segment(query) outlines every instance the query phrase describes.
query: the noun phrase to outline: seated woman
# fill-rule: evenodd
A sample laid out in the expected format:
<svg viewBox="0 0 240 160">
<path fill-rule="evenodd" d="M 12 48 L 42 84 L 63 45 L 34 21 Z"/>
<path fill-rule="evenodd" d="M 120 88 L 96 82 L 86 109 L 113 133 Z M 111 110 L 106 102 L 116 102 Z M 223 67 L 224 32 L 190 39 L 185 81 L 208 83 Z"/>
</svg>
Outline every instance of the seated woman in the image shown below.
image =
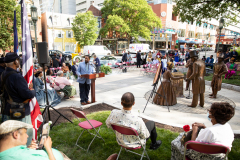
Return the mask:
<svg viewBox="0 0 240 160">
<path fill-rule="evenodd" d="M 174 77 L 171 73 L 172 67 L 173 69 L 173 64 L 172 62 L 168 62 L 167 65 L 167 71 L 165 71 L 163 75 L 163 79 L 161 84 L 159 88 L 158 89 L 157 93 L 154 98 L 153 101 L 155 104 L 166 106 L 166 105 L 171 106 L 176 104 L 177 102 L 176 95 L 171 84 L 171 79 L 176 80 L 182 79 L 185 77 Z M 167 100 L 163 97 L 162 96 L 165 96 L 166 96 Z M 163 95 L 161 96 L 160 96 L 157 94 Z M 164 94 L 165 92 L 165 95 Z"/>
<path fill-rule="evenodd" d="M 53 75 L 53 71 L 50 69 L 48 69 L 46 73 L 46 79 L 47 85 L 48 83 L 50 87 L 53 88 L 55 87 L 53 86 L 54 84 L 54 78 L 50 75 Z"/>
<path fill-rule="evenodd" d="M 58 71 L 57 74 L 57 78 L 56 76 L 54 88 L 55 90 L 64 92 L 65 97 L 69 97 L 72 98 L 75 94 L 76 96 L 76 88 L 72 85 L 71 84 L 67 78 L 65 77 L 63 77 L 63 71 Z"/>
<path fill-rule="evenodd" d="M 68 78 L 66 79 L 71 79 L 71 76 L 69 66 L 67 66 L 64 62 L 62 65 L 62 68 L 61 68 L 64 74 L 64 77 Z"/>
<path fill-rule="evenodd" d="M 229 63 L 228 61 L 226 64 L 228 68 L 228 73 L 225 74 L 225 78 L 223 79 L 229 79 L 232 75 L 236 74 L 237 69 L 238 65 L 234 63 L 235 59 L 236 58 L 231 58 Z"/>
<path fill-rule="evenodd" d="M 232 130 L 230 125 L 227 122 L 234 116 L 235 112 L 235 108 L 230 105 L 229 103 L 225 102 L 221 102 L 217 103 L 213 103 L 209 110 L 206 118 L 214 125 L 210 127 L 206 127 L 204 124 L 198 123 L 193 123 L 192 126 L 192 131 L 193 129 L 191 140 L 199 142 L 210 143 L 214 143 L 226 146 L 231 150 L 233 139 L 234 141 L 234 134 Z M 181 141 L 180 141 L 184 133 L 180 133 L 180 134 L 176 139 L 171 142 L 171 160 L 176 160 L 183 159 L 184 151 L 184 146 L 181 145 Z M 225 155 L 223 154 L 214 154 L 216 155 L 206 154 L 200 153 L 193 150 L 187 150 L 186 154 L 190 159 L 199 160 L 223 159 Z M 198 135 L 197 136 L 198 128 L 199 127 L 204 127 L 200 131 Z"/>
<path fill-rule="evenodd" d="M 36 95 L 37 100 L 40 106 L 43 106 L 47 104 L 46 99 L 45 88 L 43 81 L 42 82 L 41 78 L 43 74 L 42 71 L 38 71 L 35 75 L 35 79 L 34 83 L 35 87 Z M 49 104 L 52 104 L 50 105 L 54 106 L 60 103 L 61 102 L 61 98 L 54 89 L 47 89 L 48 94 L 48 98 Z"/>
</svg>

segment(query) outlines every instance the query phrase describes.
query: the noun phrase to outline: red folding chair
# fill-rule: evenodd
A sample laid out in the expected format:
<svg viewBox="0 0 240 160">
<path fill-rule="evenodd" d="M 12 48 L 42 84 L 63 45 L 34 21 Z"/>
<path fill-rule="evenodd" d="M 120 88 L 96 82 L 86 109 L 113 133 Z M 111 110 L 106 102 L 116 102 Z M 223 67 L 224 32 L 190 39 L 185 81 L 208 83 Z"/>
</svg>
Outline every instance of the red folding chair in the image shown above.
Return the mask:
<svg viewBox="0 0 240 160">
<path fill-rule="evenodd" d="M 150 159 L 145 148 L 147 148 L 145 147 L 147 146 L 142 144 L 137 131 L 135 129 L 121 125 L 117 124 L 111 124 L 111 125 L 113 129 L 114 130 L 124 135 L 132 135 L 137 137 L 139 142 L 141 145 L 141 146 L 134 148 L 130 147 L 126 147 L 121 145 L 120 144 L 121 148 L 118 154 L 117 160 L 118 160 L 119 157 L 123 147 L 124 149 L 125 147 L 125 151 L 133 153 L 137 155 L 141 156 L 141 160 L 142 160 L 142 158 L 147 156 L 148 159 L 150 160 Z M 143 148 L 143 150 L 142 154 L 139 154 L 135 152 L 129 150 L 134 150 L 138 149 L 142 148 Z M 146 153 L 146 156 L 143 155 Z"/>
<path fill-rule="evenodd" d="M 187 149 L 191 149 L 201 153 L 208 154 L 215 154 L 224 153 L 225 155 L 224 159 L 226 159 L 230 150 L 228 147 L 218 144 L 212 143 L 206 143 L 194 141 L 189 141 L 185 143 L 184 155 L 183 160 L 191 160 L 190 158 L 186 156 L 186 151 Z"/>
<path fill-rule="evenodd" d="M 94 135 L 94 137 L 88 147 L 87 151 L 87 153 L 92 143 L 96 137 L 101 138 L 104 142 L 105 143 L 104 139 L 102 137 L 99 133 L 99 131 L 101 127 L 102 123 L 98 121 L 94 120 L 88 120 L 84 113 L 84 112 L 76 110 L 72 108 L 69 109 L 72 111 L 72 112 L 77 118 L 80 123 L 78 124 L 79 126 L 80 127 L 84 129 L 79 136 L 77 140 L 75 145 L 79 147 L 84 150 L 87 150 L 83 148 L 77 144 L 79 139 L 85 130 L 87 130 L 89 134 Z M 89 130 L 90 130 L 93 129 L 96 131 L 96 134 L 94 134 L 88 131 Z M 81 122 L 79 118 L 83 118 L 87 120 L 82 122 Z M 97 128 L 99 127 L 99 128 L 97 131 L 96 128 Z"/>
</svg>

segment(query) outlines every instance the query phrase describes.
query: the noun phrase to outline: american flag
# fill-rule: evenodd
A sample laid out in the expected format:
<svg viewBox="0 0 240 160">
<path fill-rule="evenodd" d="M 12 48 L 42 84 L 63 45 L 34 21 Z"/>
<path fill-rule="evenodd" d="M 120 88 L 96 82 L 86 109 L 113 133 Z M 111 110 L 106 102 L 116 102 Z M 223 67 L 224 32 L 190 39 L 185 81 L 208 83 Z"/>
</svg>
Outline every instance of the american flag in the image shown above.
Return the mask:
<svg viewBox="0 0 240 160">
<path fill-rule="evenodd" d="M 28 84 L 32 83 L 33 79 L 33 70 L 32 43 L 30 34 L 29 23 L 26 8 L 26 4 L 25 6 L 24 0 L 22 0 L 21 3 L 21 17 L 22 21 L 21 25 L 22 33 L 22 59 L 23 57 L 22 66 L 22 72 L 23 76 L 26 80 Z M 37 138 L 37 131 L 43 121 L 42 115 L 41 114 L 39 105 L 36 98 L 34 97 L 29 103 L 30 106 L 31 118 L 32 123 L 33 127 L 33 139 L 36 140 Z"/>
</svg>

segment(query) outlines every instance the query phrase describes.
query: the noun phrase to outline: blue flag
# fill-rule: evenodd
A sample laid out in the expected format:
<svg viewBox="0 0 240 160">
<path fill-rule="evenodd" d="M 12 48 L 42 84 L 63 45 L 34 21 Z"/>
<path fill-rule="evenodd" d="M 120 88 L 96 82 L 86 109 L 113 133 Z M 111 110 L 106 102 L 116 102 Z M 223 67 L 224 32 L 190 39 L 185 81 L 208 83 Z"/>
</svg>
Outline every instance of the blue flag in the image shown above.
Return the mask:
<svg viewBox="0 0 240 160">
<path fill-rule="evenodd" d="M 13 26 L 14 34 L 14 52 L 18 54 L 19 54 L 18 51 L 18 40 L 17 27 L 16 15 L 16 11 L 14 11 L 14 28 Z"/>
</svg>

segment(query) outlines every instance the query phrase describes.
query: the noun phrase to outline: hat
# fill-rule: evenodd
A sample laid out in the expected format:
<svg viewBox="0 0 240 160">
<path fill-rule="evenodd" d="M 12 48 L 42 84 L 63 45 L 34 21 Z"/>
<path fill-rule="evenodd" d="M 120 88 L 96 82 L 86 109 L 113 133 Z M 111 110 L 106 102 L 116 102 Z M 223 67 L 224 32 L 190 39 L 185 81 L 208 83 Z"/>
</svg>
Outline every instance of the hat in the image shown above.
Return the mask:
<svg viewBox="0 0 240 160">
<path fill-rule="evenodd" d="M 220 53 L 218 57 L 219 58 L 225 59 L 224 58 L 224 54 L 222 53 Z"/>
<path fill-rule="evenodd" d="M 194 50 L 190 51 L 190 58 L 194 57 L 198 57 L 198 55 L 196 51 L 197 50 Z"/>
<path fill-rule="evenodd" d="M 167 66 L 171 68 L 173 68 L 173 63 L 171 62 L 167 62 Z"/>
<path fill-rule="evenodd" d="M 233 57 L 229 60 L 234 61 L 235 61 L 235 58 Z"/>
<path fill-rule="evenodd" d="M 12 52 L 8 52 L 10 53 L 7 53 L 4 59 L 5 63 L 13 62 L 14 61 L 18 58 L 20 57 L 16 54 L 18 53 Z"/>
<path fill-rule="evenodd" d="M 4 63 L 4 57 L 3 57 L 1 58 L 0 59 L 0 63 Z"/>
<path fill-rule="evenodd" d="M 17 130 L 21 128 L 27 128 L 25 129 L 32 128 L 32 125 L 19 121 L 13 120 L 8 120 L 4 122 L 0 125 L 0 135 L 1 135 L 5 134 L 10 133 Z"/>
</svg>

